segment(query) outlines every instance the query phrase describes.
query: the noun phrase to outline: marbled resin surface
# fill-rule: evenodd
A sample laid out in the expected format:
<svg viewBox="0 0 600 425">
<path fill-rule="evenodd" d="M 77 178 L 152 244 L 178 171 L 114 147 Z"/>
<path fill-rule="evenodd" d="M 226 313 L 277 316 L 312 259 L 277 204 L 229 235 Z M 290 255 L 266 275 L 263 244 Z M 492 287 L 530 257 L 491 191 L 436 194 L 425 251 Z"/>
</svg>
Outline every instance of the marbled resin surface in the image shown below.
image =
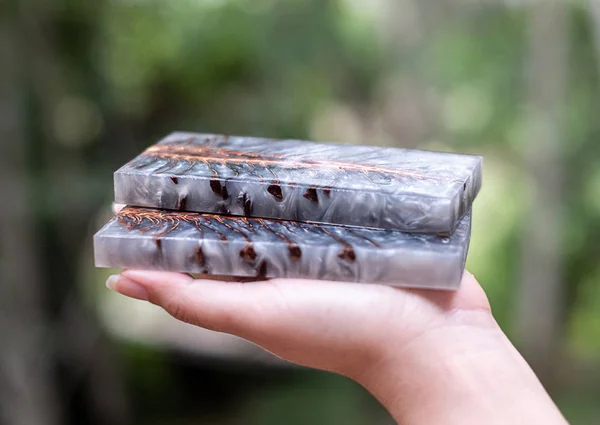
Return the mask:
<svg viewBox="0 0 600 425">
<path fill-rule="evenodd" d="M 464 269 L 470 238 L 471 217 L 469 213 L 462 219 L 454 233 L 448 237 L 432 235 L 412 234 L 380 229 L 366 229 L 311 223 L 169 211 L 132 207 L 125 207 L 94 236 L 96 267 L 106 267 L 163 270 L 231 276 L 266 278 L 286 277 L 373 283 L 426 288 L 451 289 L 458 287 Z"/>
<path fill-rule="evenodd" d="M 164 209 L 339 224 L 399 230 L 408 232 L 449 234 L 468 211 L 481 186 L 482 158 L 474 156 L 380 147 L 332 144 L 321 144 L 291 140 L 278 140 L 185 133 L 173 133 L 115 172 L 115 199 L 117 203 Z"/>
</svg>

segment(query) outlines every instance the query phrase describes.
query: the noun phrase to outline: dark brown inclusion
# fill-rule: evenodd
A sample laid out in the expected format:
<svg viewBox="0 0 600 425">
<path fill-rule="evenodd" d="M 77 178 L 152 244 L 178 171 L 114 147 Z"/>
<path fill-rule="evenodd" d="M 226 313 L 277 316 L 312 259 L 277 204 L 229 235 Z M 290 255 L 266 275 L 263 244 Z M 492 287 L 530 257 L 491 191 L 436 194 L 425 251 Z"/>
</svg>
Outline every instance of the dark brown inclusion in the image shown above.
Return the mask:
<svg viewBox="0 0 600 425">
<path fill-rule="evenodd" d="M 248 197 L 246 193 L 244 193 L 242 199 L 244 211 L 245 216 L 251 216 L 252 212 L 252 202 Z"/>
<path fill-rule="evenodd" d="M 289 250 L 290 258 L 293 260 L 298 260 L 301 258 L 302 254 L 301 248 L 296 244 L 290 244 L 288 248 Z"/>
<path fill-rule="evenodd" d="M 266 279 L 267 271 L 267 263 L 264 259 L 260 264 L 257 271 L 257 278 L 260 279 Z"/>
<path fill-rule="evenodd" d="M 307 189 L 305 194 L 304 195 L 303 194 L 304 198 L 311 200 L 314 203 L 318 203 L 318 197 L 317 193 L 316 188 L 311 188 Z"/>
<path fill-rule="evenodd" d="M 255 250 L 254 249 L 252 244 L 247 244 L 240 252 L 240 256 L 245 262 L 250 263 L 251 263 L 256 259 L 257 255 Z"/>
<path fill-rule="evenodd" d="M 160 238 L 156 238 L 154 239 L 158 250 L 161 250 L 162 248 L 162 239 Z"/>
<path fill-rule="evenodd" d="M 197 248 L 196 255 L 197 261 L 200 266 L 204 267 L 205 265 L 205 258 L 203 250 L 201 245 L 200 244 Z"/>
<path fill-rule="evenodd" d="M 356 255 L 352 247 L 350 246 L 345 246 L 344 248 L 338 255 L 339 258 L 350 262 L 354 262 L 356 259 Z"/>
<path fill-rule="evenodd" d="M 170 176 L 171 181 L 176 185 L 178 184 L 178 177 L 174 176 Z"/>
<path fill-rule="evenodd" d="M 276 184 L 273 184 L 268 187 L 267 191 L 274 197 L 279 201 L 283 200 L 283 196 L 282 191 L 280 186 Z"/>
<path fill-rule="evenodd" d="M 185 210 L 187 201 L 187 196 L 183 195 L 183 196 L 179 198 L 176 209 L 181 210 Z"/>
<path fill-rule="evenodd" d="M 330 188 L 324 188 L 323 191 L 324 195 L 326 195 L 329 199 L 331 190 Z"/>
<path fill-rule="evenodd" d="M 223 184 L 218 180 L 210 180 L 210 186 L 214 194 L 220 197 L 225 200 L 228 199 L 228 192 L 226 186 Z"/>
</svg>

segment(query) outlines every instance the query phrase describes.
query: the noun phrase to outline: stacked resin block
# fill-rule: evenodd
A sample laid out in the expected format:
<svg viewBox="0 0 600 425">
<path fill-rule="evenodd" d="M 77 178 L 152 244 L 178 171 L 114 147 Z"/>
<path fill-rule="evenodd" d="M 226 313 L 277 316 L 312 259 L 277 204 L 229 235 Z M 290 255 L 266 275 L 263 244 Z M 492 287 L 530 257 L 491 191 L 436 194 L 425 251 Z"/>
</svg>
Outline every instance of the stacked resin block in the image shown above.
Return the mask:
<svg viewBox="0 0 600 425">
<path fill-rule="evenodd" d="M 470 240 L 471 206 L 481 186 L 482 158 L 474 156 L 390 148 L 184 133 L 173 133 L 119 169 L 114 176 L 116 202 L 127 205 L 94 236 L 96 266 L 176 271 L 263 279 L 281 277 L 334 280 L 446 289 L 458 287 L 463 272 Z"/>
</svg>

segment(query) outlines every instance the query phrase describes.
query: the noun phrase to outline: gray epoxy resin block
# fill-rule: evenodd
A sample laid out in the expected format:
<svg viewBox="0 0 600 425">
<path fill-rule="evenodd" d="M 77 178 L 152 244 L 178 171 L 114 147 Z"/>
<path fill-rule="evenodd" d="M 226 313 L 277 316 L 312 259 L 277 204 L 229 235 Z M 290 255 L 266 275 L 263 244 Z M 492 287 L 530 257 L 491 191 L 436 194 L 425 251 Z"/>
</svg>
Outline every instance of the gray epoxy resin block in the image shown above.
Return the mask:
<svg viewBox="0 0 600 425">
<path fill-rule="evenodd" d="M 465 265 L 470 238 L 471 220 L 470 213 L 463 218 L 454 233 L 448 237 L 407 233 L 381 229 L 368 229 L 343 226 L 195 213 L 190 213 L 131 207 L 125 207 L 94 236 L 95 261 L 97 267 L 106 267 L 174 271 L 215 275 L 261 278 L 299 278 L 387 284 L 391 285 L 452 290 L 459 286 Z"/>
<path fill-rule="evenodd" d="M 481 186 L 482 158 L 475 156 L 381 147 L 315 143 L 299 141 L 184 133 L 173 133 L 148 149 L 114 174 L 116 203 L 163 209 L 338 224 L 399 230 L 406 232 L 450 234 L 468 211 Z"/>
</svg>

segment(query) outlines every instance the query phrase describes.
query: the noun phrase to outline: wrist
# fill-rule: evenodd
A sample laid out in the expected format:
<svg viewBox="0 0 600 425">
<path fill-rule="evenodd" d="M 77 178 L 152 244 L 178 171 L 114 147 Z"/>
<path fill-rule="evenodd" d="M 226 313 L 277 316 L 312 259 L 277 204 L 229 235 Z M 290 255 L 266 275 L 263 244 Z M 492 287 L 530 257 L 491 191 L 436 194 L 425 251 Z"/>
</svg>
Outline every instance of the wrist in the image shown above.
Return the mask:
<svg viewBox="0 0 600 425">
<path fill-rule="evenodd" d="M 565 424 L 564 420 L 527 364 L 506 338 L 489 313 L 476 311 L 458 311 L 442 326 L 433 327 L 409 340 L 395 342 L 390 331 L 390 341 L 382 347 L 377 360 L 356 379 L 381 401 L 400 424 L 462 424 L 501 423 L 519 424 L 540 423 L 541 412 L 550 412 L 543 423 L 550 424 Z"/>
</svg>

